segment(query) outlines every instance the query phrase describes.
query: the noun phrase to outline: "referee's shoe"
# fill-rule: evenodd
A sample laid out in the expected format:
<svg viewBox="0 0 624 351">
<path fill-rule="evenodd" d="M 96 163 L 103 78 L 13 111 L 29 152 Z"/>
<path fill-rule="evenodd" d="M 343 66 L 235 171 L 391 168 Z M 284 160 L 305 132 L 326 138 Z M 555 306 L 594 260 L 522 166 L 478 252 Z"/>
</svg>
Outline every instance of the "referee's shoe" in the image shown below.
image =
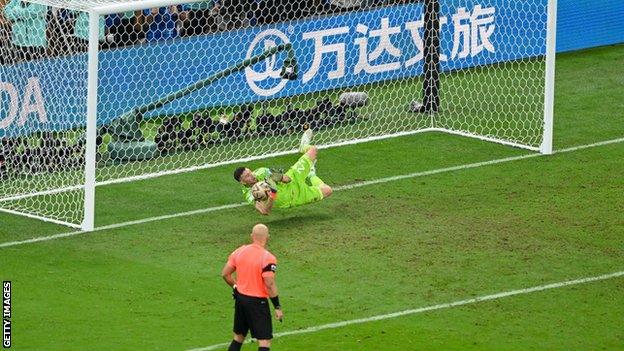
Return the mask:
<svg viewBox="0 0 624 351">
<path fill-rule="evenodd" d="M 233 330 L 234 336 L 228 351 L 236 351 L 240 350 L 247 334 L 250 330 L 252 338 L 258 339 L 259 351 L 269 351 L 273 336 L 271 315 L 268 301 L 269 297 L 274 306 L 276 319 L 281 321 L 283 317 L 278 295 L 278 291 L 275 279 L 275 273 L 277 266 L 277 259 L 265 248 L 270 237 L 267 226 L 258 223 L 253 229 L 251 235 L 252 244 L 242 246 L 232 252 L 222 271 L 222 277 L 233 289 L 233 296 L 235 301 L 234 325 Z M 231 275 L 236 274 L 236 279 Z"/>
</svg>

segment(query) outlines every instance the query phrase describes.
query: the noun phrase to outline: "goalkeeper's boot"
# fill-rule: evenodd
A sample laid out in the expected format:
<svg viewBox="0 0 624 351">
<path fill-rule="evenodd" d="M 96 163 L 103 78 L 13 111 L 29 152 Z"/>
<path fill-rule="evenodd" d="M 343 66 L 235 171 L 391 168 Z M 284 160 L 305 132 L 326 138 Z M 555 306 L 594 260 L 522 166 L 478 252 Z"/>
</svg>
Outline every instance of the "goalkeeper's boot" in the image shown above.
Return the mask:
<svg viewBox="0 0 624 351">
<path fill-rule="evenodd" d="M 299 148 L 299 152 L 301 153 L 305 153 L 310 149 L 313 136 L 313 133 L 311 129 L 307 129 L 303 134 L 301 140 Z"/>
</svg>

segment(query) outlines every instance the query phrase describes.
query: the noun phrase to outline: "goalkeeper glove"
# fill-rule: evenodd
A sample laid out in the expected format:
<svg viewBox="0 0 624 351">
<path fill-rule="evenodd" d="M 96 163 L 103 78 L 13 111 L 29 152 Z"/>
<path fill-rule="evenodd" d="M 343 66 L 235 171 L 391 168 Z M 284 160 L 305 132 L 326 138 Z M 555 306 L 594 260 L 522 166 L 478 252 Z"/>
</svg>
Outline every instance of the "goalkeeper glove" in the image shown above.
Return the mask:
<svg viewBox="0 0 624 351">
<path fill-rule="evenodd" d="M 268 197 L 274 200 L 277 198 L 277 186 L 275 182 L 271 179 L 270 178 L 266 180 L 266 184 L 268 185 L 269 189 L 268 194 L 267 192 Z"/>
<path fill-rule="evenodd" d="M 269 188 L 270 192 L 275 193 L 277 193 L 277 186 L 276 181 L 275 181 L 271 178 L 269 178 L 265 181 Z"/>
<path fill-rule="evenodd" d="M 275 182 L 281 182 L 284 175 L 284 170 L 282 169 L 271 169 L 270 172 L 271 170 L 270 180 L 274 181 Z"/>
</svg>

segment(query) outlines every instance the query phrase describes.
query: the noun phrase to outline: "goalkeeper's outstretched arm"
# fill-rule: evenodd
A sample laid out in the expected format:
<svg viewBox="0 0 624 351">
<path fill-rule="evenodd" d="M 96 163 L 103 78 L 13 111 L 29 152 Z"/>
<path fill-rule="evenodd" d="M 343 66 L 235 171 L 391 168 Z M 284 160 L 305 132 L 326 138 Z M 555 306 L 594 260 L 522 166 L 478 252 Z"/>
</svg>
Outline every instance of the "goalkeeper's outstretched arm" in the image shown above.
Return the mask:
<svg viewBox="0 0 624 351">
<path fill-rule="evenodd" d="M 290 177 L 286 175 L 282 169 L 272 169 L 270 170 L 271 172 L 270 179 L 276 183 L 280 182 L 283 183 L 288 183 L 291 181 Z"/>
</svg>

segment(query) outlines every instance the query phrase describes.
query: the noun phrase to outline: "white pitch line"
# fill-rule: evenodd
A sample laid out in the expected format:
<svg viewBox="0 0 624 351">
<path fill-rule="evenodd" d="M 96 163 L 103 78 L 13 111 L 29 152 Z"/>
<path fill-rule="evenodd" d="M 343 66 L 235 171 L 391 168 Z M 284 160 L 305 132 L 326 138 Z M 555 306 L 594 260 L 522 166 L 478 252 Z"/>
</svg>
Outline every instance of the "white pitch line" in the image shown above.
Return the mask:
<svg viewBox="0 0 624 351">
<path fill-rule="evenodd" d="M 513 161 L 514 161 L 541 156 L 541 154 L 535 153 L 525 155 L 505 158 L 468 164 L 438 169 L 395 176 L 365 181 L 334 187 L 334 191 L 347 190 L 372 185 L 386 183 L 394 181 L 431 175 L 455 171 L 474 168 Z"/>
<path fill-rule="evenodd" d="M 449 172 L 462 170 L 510 162 L 525 159 L 546 156 L 538 153 L 532 153 L 523 155 L 492 160 L 438 169 L 382 178 L 334 187 L 334 191 L 342 191 L 372 185 L 386 183 L 399 180 L 414 178 Z M 94 232 L 114 229 L 168 219 L 190 216 L 246 206 L 244 203 L 231 204 L 166 215 L 125 222 L 94 228 Z M 64 233 L 18 241 L 0 243 L 0 248 L 3 248 L 51 240 L 90 233 L 91 232 L 75 231 L 73 232 Z M 624 142 L 624 138 L 620 138 L 594 143 L 572 147 L 555 151 L 555 154 L 571 152 L 596 147 Z"/>
<path fill-rule="evenodd" d="M 313 333 L 324 330 L 340 328 L 355 324 L 360 324 L 412 315 L 431 311 L 451 308 L 461 306 L 513 296 L 526 294 L 569 286 L 611 279 L 624 276 L 624 271 L 621 271 L 613 273 L 567 281 L 503 292 L 447 303 L 412 309 L 405 310 L 387 314 L 383 314 L 365 318 L 355 319 L 309 327 L 304 329 L 288 331 L 274 334 L 274 338 L 277 338 L 294 335 Z M 220 343 L 205 347 L 193 349 L 188 351 L 207 351 L 221 349 L 228 346 L 230 343 Z M 248 339 L 247 344 L 252 340 Z"/>
<path fill-rule="evenodd" d="M 76 231 L 29 239 L 21 241 L 8 242 L 0 244 L 0 248 L 2 248 L 52 240 L 95 232 L 141 224 L 174 218 L 194 215 L 234 208 L 245 206 L 247 203 L 239 203 L 235 204 L 232 204 L 196 210 L 173 214 L 154 217 L 144 219 L 125 222 L 103 226 L 95 228 L 92 232 L 80 231 Z"/>
<path fill-rule="evenodd" d="M 334 187 L 335 191 L 352 189 L 372 185 L 405 179 L 426 176 L 443 173 L 480 167 L 531 158 L 546 156 L 546 155 L 538 153 L 532 153 L 524 155 L 474 163 L 455 166 L 433 170 L 383 178 L 373 180 L 365 181 Z M 555 151 L 555 154 L 571 152 L 589 148 L 624 142 L 624 138 L 619 138 L 610 140 L 589 144 L 572 147 Z"/>
</svg>

